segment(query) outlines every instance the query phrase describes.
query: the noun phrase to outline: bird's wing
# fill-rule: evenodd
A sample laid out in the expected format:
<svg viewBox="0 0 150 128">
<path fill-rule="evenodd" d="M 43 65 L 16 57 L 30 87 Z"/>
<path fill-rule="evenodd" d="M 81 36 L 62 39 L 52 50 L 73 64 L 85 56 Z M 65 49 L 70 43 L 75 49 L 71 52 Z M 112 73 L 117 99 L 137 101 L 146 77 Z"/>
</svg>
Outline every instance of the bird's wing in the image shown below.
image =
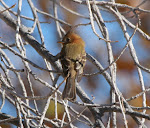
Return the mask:
<svg viewBox="0 0 150 128">
<path fill-rule="evenodd" d="M 84 52 L 78 56 L 76 61 L 75 64 L 75 69 L 77 73 L 76 76 L 77 82 L 80 82 L 81 79 L 83 74 L 83 70 L 86 62 L 86 52 Z"/>
<path fill-rule="evenodd" d="M 65 76 L 69 76 L 70 66 L 71 66 L 70 63 L 71 65 L 71 60 L 69 58 L 63 57 L 62 56 L 61 60 L 63 72 Z"/>
</svg>

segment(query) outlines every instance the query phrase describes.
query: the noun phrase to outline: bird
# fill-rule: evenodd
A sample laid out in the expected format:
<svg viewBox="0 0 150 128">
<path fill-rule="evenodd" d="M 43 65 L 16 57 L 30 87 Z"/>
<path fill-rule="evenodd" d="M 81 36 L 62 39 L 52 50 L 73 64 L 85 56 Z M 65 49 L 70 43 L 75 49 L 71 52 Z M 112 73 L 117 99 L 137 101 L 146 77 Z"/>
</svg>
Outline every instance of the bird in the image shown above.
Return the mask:
<svg viewBox="0 0 150 128">
<path fill-rule="evenodd" d="M 85 66 L 86 60 L 85 43 L 81 37 L 77 34 L 73 32 L 69 32 L 63 37 L 62 41 L 57 42 L 62 44 L 62 48 L 60 54 L 60 60 L 62 65 L 63 73 L 65 77 L 66 81 L 65 87 L 62 94 L 62 99 L 65 100 L 76 101 L 76 86 L 75 81 L 80 82 L 81 79 L 83 74 L 83 70 Z"/>
</svg>

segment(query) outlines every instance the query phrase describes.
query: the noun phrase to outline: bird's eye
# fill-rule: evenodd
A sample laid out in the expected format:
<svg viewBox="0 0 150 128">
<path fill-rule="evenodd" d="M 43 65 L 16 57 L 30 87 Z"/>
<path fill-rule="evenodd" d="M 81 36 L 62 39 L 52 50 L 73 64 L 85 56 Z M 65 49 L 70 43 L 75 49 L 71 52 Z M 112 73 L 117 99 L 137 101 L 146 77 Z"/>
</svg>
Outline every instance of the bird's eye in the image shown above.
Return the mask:
<svg viewBox="0 0 150 128">
<path fill-rule="evenodd" d="M 70 42 L 72 40 L 70 38 L 66 38 L 66 42 Z"/>
</svg>

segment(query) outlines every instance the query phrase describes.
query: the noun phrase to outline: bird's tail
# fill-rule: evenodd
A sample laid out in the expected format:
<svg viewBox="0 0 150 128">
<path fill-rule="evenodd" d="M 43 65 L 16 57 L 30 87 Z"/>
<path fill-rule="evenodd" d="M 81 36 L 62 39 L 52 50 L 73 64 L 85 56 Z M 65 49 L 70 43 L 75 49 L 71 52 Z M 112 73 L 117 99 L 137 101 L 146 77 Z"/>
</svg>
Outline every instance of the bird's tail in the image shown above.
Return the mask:
<svg viewBox="0 0 150 128">
<path fill-rule="evenodd" d="M 68 100 L 75 101 L 76 99 L 76 89 L 75 80 L 75 76 L 71 77 L 72 76 L 69 76 L 66 81 L 66 84 L 64 90 L 62 94 L 62 99 L 67 99 Z"/>
</svg>

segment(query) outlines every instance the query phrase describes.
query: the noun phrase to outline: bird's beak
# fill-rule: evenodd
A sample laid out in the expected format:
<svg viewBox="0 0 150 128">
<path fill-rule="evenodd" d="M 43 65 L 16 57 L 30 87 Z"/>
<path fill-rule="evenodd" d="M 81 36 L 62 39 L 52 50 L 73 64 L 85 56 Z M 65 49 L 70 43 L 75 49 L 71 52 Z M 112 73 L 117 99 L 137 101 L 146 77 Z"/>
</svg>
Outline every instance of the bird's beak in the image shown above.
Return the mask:
<svg viewBox="0 0 150 128">
<path fill-rule="evenodd" d="M 65 44 L 63 43 L 65 42 L 61 41 L 56 42 L 58 43 Z"/>
</svg>

